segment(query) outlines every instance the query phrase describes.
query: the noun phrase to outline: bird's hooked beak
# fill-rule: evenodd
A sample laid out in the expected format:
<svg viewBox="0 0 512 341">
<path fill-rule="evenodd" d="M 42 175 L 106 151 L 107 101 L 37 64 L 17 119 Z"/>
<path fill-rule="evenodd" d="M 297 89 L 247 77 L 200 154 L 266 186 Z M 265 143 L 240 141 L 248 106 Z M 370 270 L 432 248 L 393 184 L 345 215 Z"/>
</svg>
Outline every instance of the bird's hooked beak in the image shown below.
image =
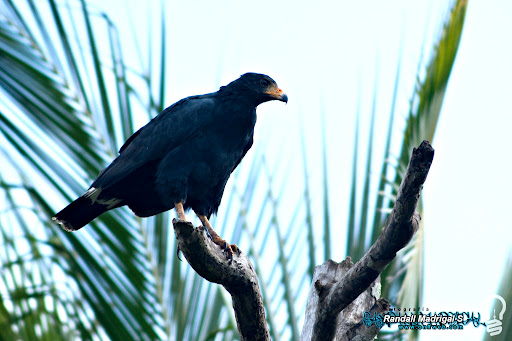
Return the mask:
<svg viewBox="0 0 512 341">
<path fill-rule="evenodd" d="M 285 102 L 286 104 L 288 101 L 288 96 L 284 93 L 282 89 L 275 87 L 277 88 L 267 91 L 266 93 L 272 97 L 272 99 L 273 99 Z"/>
</svg>

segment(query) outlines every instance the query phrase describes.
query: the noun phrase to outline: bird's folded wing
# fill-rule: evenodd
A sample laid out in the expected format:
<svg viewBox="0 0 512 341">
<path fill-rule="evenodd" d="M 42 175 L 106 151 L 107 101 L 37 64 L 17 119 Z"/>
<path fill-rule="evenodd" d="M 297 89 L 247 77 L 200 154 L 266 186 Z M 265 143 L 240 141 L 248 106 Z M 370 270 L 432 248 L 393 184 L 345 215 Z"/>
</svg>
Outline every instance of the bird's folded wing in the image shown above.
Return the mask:
<svg viewBox="0 0 512 341">
<path fill-rule="evenodd" d="M 209 126 L 215 118 L 215 102 L 211 95 L 187 97 L 171 106 L 170 106 L 131 136 L 120 149 L 120 155 L 106 169 L 101 172 L 91 187 L 109 187 L 114 185 L 125 177 L 143 166 L 160 160 L 176 147 L 186 143 L 188 139 Z"/>
</svg>

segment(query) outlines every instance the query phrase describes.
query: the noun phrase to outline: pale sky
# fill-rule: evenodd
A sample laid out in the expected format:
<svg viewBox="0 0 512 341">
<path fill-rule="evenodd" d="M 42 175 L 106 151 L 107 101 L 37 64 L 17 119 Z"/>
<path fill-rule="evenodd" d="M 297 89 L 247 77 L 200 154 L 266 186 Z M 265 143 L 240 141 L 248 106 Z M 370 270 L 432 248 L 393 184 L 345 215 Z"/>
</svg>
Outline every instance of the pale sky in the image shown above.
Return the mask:
<svg viewBox="0 0 512 341">
<path fill-rule="evenodd" d="M 386 133 L 394 81 L 401 42 L 403 46 L 397 117 L 406 117 L 423 43 L 427 60 L 438 33 L 439 23 L 447 12 L 446 1 L 261 1 L 249 3 L 234 1 L 186 1 L 166 2 L 167 48 L 167 106 L 188 95 L 211 92 L 248 71 L 270 74 L 289 96 L 289 104 L 271 103 L 259 107 L 255 144 L 267 145 L 269 163 L 278 161 L 277 144 L 302 175 L 299 136 L 302 123 L 308 147 L 308 163 L 321 165 L 321 113 L 325 113 L 329 166 L 331 211 L 338 220 L 340 228 L 333 231 L 333 244 L 334 260 L 340 261 L 344 255 L 354 133 L 358 96 L 361 96 L 360 145 L 365 149 L 375 82 L 378 78 L 374 153 L 381 155 L 383 138 Z M 433 165 L 424 187 L 425 257 L 425 288 L 424 305 L 432 311 L 479 311 L 487 315 L 490 302 L 486 298 L 496 293 L 506 257 L 512 249 L 512 224 L 507 214 L 512 206 L 510 173 L 512 168 L 509 134 L 512 124 L 510 98 L 512 91 L 512 0 L 469 0 L 466 22 L 459 51 L 448 86 L 433 146 L 436 151 Z M 146 27 L 148 18 L 159 21 L 159 1 L 98 1 L 94 7 L 106 11 L 122 32 L 133 33 L 128 20 L 133 20 L 138 27 Z M 480 340 L 485 329 L 467 326 L 464 331 L 430 331 L 421 334 L 421 340 Z M 140 33 L 141 55 L 128 56 L 135 68 L 140 66 L 139 58 L 147 59 L 147 35 Z M 321 167 L 311 167 L 312 187 L 321 185 Z M 382 159 L 376 158 L 371 169 L 376 179 Z M 160 38 L 155 24 L 153 44 L 158 45 Z M 314 205 L 321 205 L 320 192 L 313 196 Z M 395 135 L 404 126 L 395 126 Z M 128 43 L 124 52 L 132 50 Z M 321 222 L 320 213 L 314 220 Z M 139 7 L 149 3 L 151 8 Z M 359 160 L 366 160 L 363 152 Z"/>
</svg>

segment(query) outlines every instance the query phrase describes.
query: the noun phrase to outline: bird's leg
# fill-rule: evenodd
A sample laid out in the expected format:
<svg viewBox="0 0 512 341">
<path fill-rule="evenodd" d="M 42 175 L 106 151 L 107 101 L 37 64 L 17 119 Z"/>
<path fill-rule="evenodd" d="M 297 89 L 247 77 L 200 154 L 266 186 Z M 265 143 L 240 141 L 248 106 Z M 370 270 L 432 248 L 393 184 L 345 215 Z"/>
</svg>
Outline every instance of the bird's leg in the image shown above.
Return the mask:
<svg viewBox="0 0 512 341">
<path fill-rule="evenodd" d="M 202 223 L 205 230 L 215 244 L 219 245 L 226 253 L 228 259 L 232 260 L 233 256 L 233 251 L 239 255 L 240 251 L 237 245 L 235 244 L 230 245 L 215 232 L 209 221 L 205 215 L 196 214 Z"/>
<path fill-rule="evenodd" d="M 177 214 L 179 220 L 186 221 L 185 212 L 184 213 L 183 203 L 181 202 L 176 202 L 178 203 L 174 203 L 175 210 Z"/>
</svg>

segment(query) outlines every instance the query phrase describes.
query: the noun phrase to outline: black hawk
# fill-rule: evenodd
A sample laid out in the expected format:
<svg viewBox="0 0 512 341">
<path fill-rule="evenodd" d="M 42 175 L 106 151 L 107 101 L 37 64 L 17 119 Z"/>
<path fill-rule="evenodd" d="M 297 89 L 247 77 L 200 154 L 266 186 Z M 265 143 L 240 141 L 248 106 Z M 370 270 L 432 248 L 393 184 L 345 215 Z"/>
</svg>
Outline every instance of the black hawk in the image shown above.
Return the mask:
<svg viewBox="0 0 512 341">
<path fill-rule="evenodd" d="M 181 100 L 167 108 L 129 138 L 121 148 L 117 158 L 103 170 L 85 193 L 54 216 L 53 220 L 67 231 L 76 231 L 106 211 L 126 205 L 139 217 L 148 217 L 175 208 L 179 219 L 186 220 L 184 211 L 190 208 L 194 211 L 213 240 L 227 251 L 228 256 L 232 256 L 231 247 L 214 232 L 208 220 L 218 209 L 228 178 L 253 144 L 253 136 L 256 119 L 256 108 L 259 104 L 272 100 L 288 101 L 288 97 L 269 76 L 255 73 L 247 73 L 213 93 L 188 97 Z"/>
</svg>

